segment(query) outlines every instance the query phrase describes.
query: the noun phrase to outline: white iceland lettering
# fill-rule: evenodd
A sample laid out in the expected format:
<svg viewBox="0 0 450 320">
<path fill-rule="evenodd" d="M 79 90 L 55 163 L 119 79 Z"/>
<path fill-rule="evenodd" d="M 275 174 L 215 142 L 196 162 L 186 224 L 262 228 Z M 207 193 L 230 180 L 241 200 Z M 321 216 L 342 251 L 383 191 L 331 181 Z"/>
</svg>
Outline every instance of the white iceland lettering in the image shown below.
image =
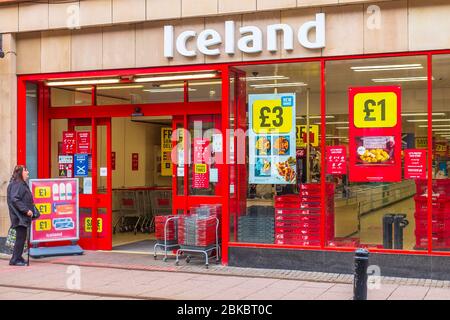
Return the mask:
<svg viewBox="0 0 450 320">
<path fill-rule="evenodd" d="M 181 33 L 175 38 L 174 26 L 168 25 L 164 27 L 164 56 L 167 58 L 174 58 L 174 42 L 177 51 L 180 55 L 188 57 L 195 57 L 197 54 L 197 50 L 204 55 L 213 56 L 221 55 L 221 47 L 223 44 L 226 54 L 231 55 L 235 55 L 236 45 L 236 27 L 234 21 L 225 21 L 225 33 L 224 37 L 213 29 L 206 29 L 198 34 L 194 31 L 188 30 Z M 300 45 L 309 49 L 320 49 L 325 47 L 325 13 L 316 14 L 315 20 L 304 23 L 298 30 L 297 39 Z M 267 25 L 266 34 L 266 47 L 269 52 L 274 52 L 278 51 L 278 36 L 282 36 L 282 49 L 288 51 L 294 50 L 294 32 L 291 26 L 284 24 Z M 261 29 L 255 26 L 244 26 L 238 29 L 240 38 L 237 41 L 237 47 L 242 52 L 250 54 L 259 53 L 263 51 L 263 33 Z M 193 48 L 187 48 L 190 42 L 197 47 Z M 315 31 L 315 36 L 313 39 L 313 31 Z"/>
</svg>

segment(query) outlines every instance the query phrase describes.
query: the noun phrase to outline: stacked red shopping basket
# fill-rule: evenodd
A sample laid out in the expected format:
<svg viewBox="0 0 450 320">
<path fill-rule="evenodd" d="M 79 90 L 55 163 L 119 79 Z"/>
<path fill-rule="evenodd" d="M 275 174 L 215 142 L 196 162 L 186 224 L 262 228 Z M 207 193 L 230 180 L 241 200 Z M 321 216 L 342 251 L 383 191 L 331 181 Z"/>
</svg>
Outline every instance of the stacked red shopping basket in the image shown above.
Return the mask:
<svg viewBox="0 0 450 320">
<path fill-rule="evenodd" d="M 167 241 L 167 244 L 174 244 L 178 243 L 177 222 L 174 218 L 167 222 L 167 229 L 165 229 L 166 222 L 169 218 L 173 218 L 177 216 L 171 215 L 160 215 L 155 217 L 155 236 L 158 243 L 163 244 Z"/>
<path fill-rule="evenodd" d="M 434 250 L 446 249 L 450 249 L 450 179 L 438 179 L 432 181 L 432 245 Z M 415 231 L 416 239 L 416 249 L 428 249 L 428 180 L 416 180 L 417 195 L 414 197 L 415 201 L 415 223 L 416 227 Z"/>
<path fill-rule="evenodd" d="M 191 212 L 192 214 L 179 217 L 178 232 L 178 238 L 180 246 L 205 248 L 215 246 L 218 234 L 215 233 L 221 230 L 218 227 L 217 219 L 220 214 L 220 206 L 201 206 L 203 207 L 191 208 Z"/>
<path fill-rule="evenodd" d="M 326 225 L 325 236 L 327 241 L 334 239 L 334 184 L 326 184 L 326 191 L 325 196 L 321 194 L 321 184 L 301 184 L 299 195 L 287 195 L 275 197 L 275 244 L 311 246 L 320 246 L 320 240 L 321 208 L 322 210 L 321 196 L 325 197 Z"/>
</svg>

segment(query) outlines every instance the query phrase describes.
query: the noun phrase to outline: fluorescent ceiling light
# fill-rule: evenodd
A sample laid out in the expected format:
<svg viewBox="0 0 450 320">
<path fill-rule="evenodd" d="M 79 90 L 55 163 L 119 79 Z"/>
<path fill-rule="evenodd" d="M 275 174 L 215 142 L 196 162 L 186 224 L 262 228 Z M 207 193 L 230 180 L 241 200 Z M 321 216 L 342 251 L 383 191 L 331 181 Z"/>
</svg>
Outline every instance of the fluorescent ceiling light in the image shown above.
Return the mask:
<svg viewBox="0 0 450 320">
<path fill-rule="evenodd" d="M 347 130 L 350 128 L 348 127 L 336 127 L 337 130 Z"/>
<path fill-rule="evenodd" d="M 258 84 L 250 85 L 251 87 L 256 89 L 265 88 L 270 88 L 289 87 L 294 87 L 305 86 L 309 85 L 303 82 L 294 82 L 292 83 L 278 83 L 262 84 Z"/>
<path fill-rule="evenodd" d="M 349 122 L 347 121 L 337 121 L 335 122 L 326 122 L 327 125 L 342 125 L 349 124 Z M 321 123 L 316 123 L 319 124 Z"/>
<path fill-rule="evenodd" d="M 283 76 L 279 75 L 281 76 L 263 76 L 247 77 L 246 80 L 249 81 L 257 81 L 274 80 L 285 80 L 289 79 L 289 77 Z"/>
<path fill-rule="evenodd" d="M 372 79 L 372 81 L 376 83 L 393 82 L 410 82 L 423 81 L 427 81 L 428 79 L 429 78 L 425 76 L 423 77 L 412 77 L 394 78 L 386 78 Z M 434 78 L 433 79 L 434 81 Z"/>
<path fill-rule="evenodd" d="M 423 68 L 422 64 L 405 64 L 401 65 L 385 65 L 373 66 L 369 66 L 351 67 L 352 70 L 356 72 L 361 72 L 380 71 L 401 70 L 406 70 L 423 69 Z"/>
<path fill-rule="evenodd" d="M 212 85 L 219 85 L 223 82 L 219 81 L 206 81 L 204 82 L 190 82 L 188 83 L 189 87 L 195 86 Z M 180 87 L 184 87 L 184 83 L 169 83 L 167 84 L 161 84 L 160 87 L 163 88 Z"/>
<path fill-rule="evenodd" d="M 403 117 L 414 116 L 426 116 L 429 114 L 427 113 L 403 113 L 401 114 Z M 444 116 L 447 114 L 443 113 L 432 113 L 433 116 Z"/>
<path fill-rule="evenodd" d="M 157 89 L 159 88 L 156 88 L 152 89 L 147 89 L 143 90 L 144 92 L 157 93 L 161 93 L 178 92 L 184 92 L 184 88 L 165 88 Z M 189 92 L 193 92 L 198 90 L 196 89 L 189 88 Z"/>
<path fill-rule="evenodd" d="M 141 85 L 119 85 L 117 86 L 113 86 L 101 87 L 97 87 L 97 90 L 107 90 L 124 89 L 131 89 L 142 88 L 145 86 Z"/>
<path fill-rule="evenodd" d="M 139 83 L 144 82 L 159 82 L 166 81 L 187 80 L 200 79 L 215 78 L 217 75 L 217 73 L 199 73 L 197 74 L 187 74 L 171 75 L 159 76 L 145 77 L 135 78 L 134 81 L 135 82 Z"/>
<path fill-rule="evenodd" d="M 407 120 L 407 122 L 415 123 L 424 122 L 428 122 L 428 119 L 415 119 L 413 120 Z M 450 121 L 450 119 L 432 119 L 432 122 L 446 122 Z"/>
<path fill-rule="evenodd" d="M 110 84 L 119 83 L 121 79 L 115 78 L 109 78 L 107 79 L 94 79 L 74 80 L 54 81 L 47 81 L 46 84 L 48 86 L 67 86 L 86 85 L 93 85 L 106 84 Z"/>
<path fill-rule="evenodd" d="M 438 132 L 443 131 L 450 131 L 450 128 L 446 128 L 448 129 L 434 129 L 432 130 Z"/>
<path fill-rule="evenodd" d="M 435 125 L 431 126 L 434 128 L 445 127 L 450 127 L 450 124 L 446 124 L 444 125 Z M 428 128 L 428 125 L 419 125 L 419 128 Z"/>
<path fill-rule="evenodd" d="M 319 115 L 313 115 L 308 117 L 310 118 L 308 119 L 321 119 L 321 116 Z M 332 115 L 331 115 L 326 115 L 325 118 L 328 119 L 332 119 L 336 117 Z M 306 116 L 297 116 L 296 119 L 305 119 L 306 121 Z M 319 124 L 321 123 L 317 123 L 315 124 Z"/>
</svg>

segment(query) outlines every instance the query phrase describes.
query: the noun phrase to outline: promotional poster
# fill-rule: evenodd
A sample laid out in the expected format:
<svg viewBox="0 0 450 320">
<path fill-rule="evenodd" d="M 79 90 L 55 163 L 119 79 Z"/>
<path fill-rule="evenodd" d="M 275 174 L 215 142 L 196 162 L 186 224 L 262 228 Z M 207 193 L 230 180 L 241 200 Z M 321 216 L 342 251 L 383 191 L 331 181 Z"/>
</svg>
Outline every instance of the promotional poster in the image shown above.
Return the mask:
<svg viewBox="0 0 450 320">
<path fill-rule="evenodd" d="M 30 180 L 30 187 L 37 208 L 41 214 L 40 218 L 34 221 L 32 225 L 31 239 L 31 243 L 49 242 L 71 240 L 79 240 L 78 190 L 78 179 L 47 179 L 45 180 Z"/>
<path fill-rule="evenodd" d="M 401 181 L 401 164 L 402 138 L 401 115 L 401 88 L 397 86 L 388 86 L 386 87 L 362 87 L 349 89 L 349 114 L 350 118 L 349 133 L 349 178 L 351 182 L 396 182 Z"/>
<path fill-rule="evenodd" d="M 335 175 L 343 175 L 347 173 L 346 150 L 346 146 L 326 146 L 326 174 Z"/>
<path fill-rule="evenodd" d="M 250 121 L 249 138 L 249 155 L 250 159 L 249 170 L 249 183 L 254 184 L 296 184 L 296 168 L 296 98 L 294 93 L 287 94 L 273 94 L 249 95 L 249 117 Z"/>
</svg>

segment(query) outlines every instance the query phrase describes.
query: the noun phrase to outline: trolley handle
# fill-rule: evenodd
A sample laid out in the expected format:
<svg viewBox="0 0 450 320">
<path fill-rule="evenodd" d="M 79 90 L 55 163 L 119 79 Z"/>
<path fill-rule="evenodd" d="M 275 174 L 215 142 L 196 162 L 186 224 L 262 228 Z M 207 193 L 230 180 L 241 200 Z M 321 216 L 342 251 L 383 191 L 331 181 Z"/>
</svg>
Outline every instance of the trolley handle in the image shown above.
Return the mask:
<svg viewBox="0 0 450 320">
<path fill-rule="evenodd" d="M 173 217 L 166 219 L 165 223 L 164 234 L 164 243 L 166 247 L 167 245 L 167 235 L 168 231 L 167 229 L 169 221 L 174 220 L 178 220 L 179 217 L 177 216 L 175 217 Z M 178 234 L 177 236 L 177 243 L 178 241 Z"/>
</svg>

